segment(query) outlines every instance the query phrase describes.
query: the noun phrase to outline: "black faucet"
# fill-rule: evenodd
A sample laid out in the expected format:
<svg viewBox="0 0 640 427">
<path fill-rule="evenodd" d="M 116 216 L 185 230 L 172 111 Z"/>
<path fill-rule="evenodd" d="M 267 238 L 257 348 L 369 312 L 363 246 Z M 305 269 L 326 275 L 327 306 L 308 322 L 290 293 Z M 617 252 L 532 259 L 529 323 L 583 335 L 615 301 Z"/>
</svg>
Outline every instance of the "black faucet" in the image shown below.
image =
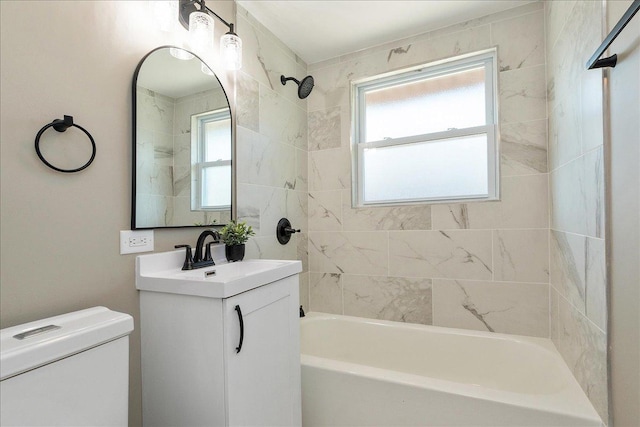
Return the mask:
<svg viewBox="0 0 640 427">
<path fill-rule="evenodd" d="M 214 265 L 211 253 L 211 244 L 218 243 L 220 242 L 220 236 L 218 232 L 214 230 L 204 230 L 200 235 L 197 240 L 195 253 L 194 258 L 194 265 L 203 262 L 207 262 L 207 264 L 201 266 Z M 206 245 L 206 250 L 203 258 L 202 253 L 202 247 L 207 237 L 211 236 L 214 240 Z"/>
<path fill-rule="evenodd" d="M 175 248 L 186 248 L 186 255 L 184 264 L 181 270 L 190 270 L 215 265 L 211 252 L 211 245 L 214 244 L 220 243 L 220 236 L 218 232 L 213 230 L 205 230 L 199 235 L 196 245 L 195 255 L 192 256 L 191 246 L 187 245 L 176 245 Z M 204 258 L 202 255 L 202 247 L 205 241 L 208 236 L 210 236 L 215 240 L 207 243 Z"/>
</svg>

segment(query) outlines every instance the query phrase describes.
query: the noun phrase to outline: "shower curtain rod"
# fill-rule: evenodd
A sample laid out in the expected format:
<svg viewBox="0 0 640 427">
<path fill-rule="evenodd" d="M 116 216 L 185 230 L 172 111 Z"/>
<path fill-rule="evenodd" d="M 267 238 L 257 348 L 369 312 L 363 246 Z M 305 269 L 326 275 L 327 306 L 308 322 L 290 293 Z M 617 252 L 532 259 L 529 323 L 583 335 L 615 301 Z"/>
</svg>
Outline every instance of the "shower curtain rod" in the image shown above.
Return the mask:
<svg viewBox="0 0 640 427">
<path fill-rule="evenodd" d="M 609 57 L 600 59 L 599 58 L 615 39 L 633 17 L 640 9 L 640 0 L 634 0 L 632 4 L 602 43 L 596 50 L 592 57 L 589 60 L 586 65 L 588 69 L 592 69 L 606 67 L 615 67 L 617 60 L 617 55 L 615 54 Z"/>
</svg>

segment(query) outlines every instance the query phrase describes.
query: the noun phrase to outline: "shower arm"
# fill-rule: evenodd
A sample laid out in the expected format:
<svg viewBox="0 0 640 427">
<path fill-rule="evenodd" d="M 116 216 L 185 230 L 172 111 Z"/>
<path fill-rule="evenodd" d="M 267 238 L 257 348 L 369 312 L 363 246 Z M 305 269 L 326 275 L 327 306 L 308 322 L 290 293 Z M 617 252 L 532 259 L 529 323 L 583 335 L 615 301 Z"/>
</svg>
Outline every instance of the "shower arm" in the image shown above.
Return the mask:
<svg viewBox="0 0 640 427">
<path fill-rule="evenodd" d="M 298 85 L 300 85 L 300 81 L 293 77 L 286 77 L 283 75 L 281 75 L 281 81 L 282 85 L 285 85 L 287 81 L 291 80 L 295 82 Z"/>
</svg>

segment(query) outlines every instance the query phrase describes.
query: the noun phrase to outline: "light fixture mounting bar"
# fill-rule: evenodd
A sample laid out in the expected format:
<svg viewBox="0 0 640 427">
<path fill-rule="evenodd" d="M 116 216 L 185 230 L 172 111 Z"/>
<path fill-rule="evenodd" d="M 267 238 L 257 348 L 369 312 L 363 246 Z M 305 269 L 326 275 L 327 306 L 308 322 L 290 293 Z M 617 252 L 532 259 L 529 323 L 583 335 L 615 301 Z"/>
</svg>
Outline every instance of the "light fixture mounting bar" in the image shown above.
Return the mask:
<svg viewBox="0 0 640 427">
<path fill-rule="evenodd" d="M 180 0 L 179 5 L 179 20 L 183 27 L 188 30 L 189 26 L 189 15 L 193 12 L 199 11 L 201 12 L 205 11 L 210 14 L 214 16 L 229 28 L 230 32 L 234 34 L 234 23 L 229 23 L 208 7 L 205 4 L 205 0 Z"/>
</svg>

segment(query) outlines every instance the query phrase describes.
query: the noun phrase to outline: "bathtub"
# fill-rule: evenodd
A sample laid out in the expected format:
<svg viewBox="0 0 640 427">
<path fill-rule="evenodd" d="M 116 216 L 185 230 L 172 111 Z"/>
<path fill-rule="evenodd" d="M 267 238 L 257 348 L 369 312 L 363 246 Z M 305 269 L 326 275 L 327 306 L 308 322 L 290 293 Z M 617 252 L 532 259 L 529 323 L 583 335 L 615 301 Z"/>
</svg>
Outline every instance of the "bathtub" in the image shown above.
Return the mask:
<svg viewBox="0 0 640 427">
<path fill-rule="evenodd" d="M 302 402 L 303 426 L 598 426 L 602 425 L 599 417 L 550 340 L 546 339 L 480 332 L 315 313 L 309 313 L 301 322 Z"/>
</svg>

